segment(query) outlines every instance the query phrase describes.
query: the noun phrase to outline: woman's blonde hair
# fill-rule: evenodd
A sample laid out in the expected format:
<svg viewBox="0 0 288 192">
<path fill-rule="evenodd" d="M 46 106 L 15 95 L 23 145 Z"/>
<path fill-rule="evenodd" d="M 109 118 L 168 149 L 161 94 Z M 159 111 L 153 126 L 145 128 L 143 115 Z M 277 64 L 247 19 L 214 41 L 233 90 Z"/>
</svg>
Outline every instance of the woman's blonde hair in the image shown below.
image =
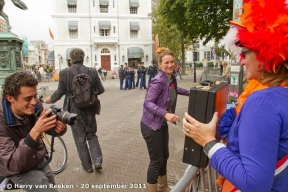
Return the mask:
<svg viewBox="0 0 288 192">
<path fill-rule="evenodd" d="M 158 62 L 161 63 L 162 62 L 162 58 L 167 55 L 170 55 L 174 57 L 173 51 L 172 53 L 168 48 L 160 47 L 162 48 L 158 48 L 156 52 L 156 53 L 158 57 Z"/>
<path fill-rule="evenodd" d="M 288 84 L 288 61 L 285 61 L 283 64 L 279 65 L 278 66 L 275 71 L 275 72 L 272 70 L 269 72 L 265 70 L 262 67 L 260 70 L 263 74 L 263 79 L 261 83 L 266 84 L 268 84 L 269 87 L 276 86 L 278 86 L 283 83 L 287 86 Z"/>
</svg>

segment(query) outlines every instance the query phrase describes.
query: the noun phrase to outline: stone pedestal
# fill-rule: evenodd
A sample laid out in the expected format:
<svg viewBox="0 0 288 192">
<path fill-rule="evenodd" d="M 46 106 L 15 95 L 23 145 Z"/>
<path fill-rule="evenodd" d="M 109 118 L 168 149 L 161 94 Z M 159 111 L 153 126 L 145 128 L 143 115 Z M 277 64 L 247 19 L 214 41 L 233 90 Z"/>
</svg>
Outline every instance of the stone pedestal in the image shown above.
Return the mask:
<svg viewBox="0 0 288 192">
<path fill-rule="evenodd" d="M 1 86 L 4 82 L 5 78 L 11 74 L 17 71 L 21 71 L 23 69 L 21 55 L 23 40 L 19 39 L 18 36 L 10 32 L 0 32 L 0 84 Z"/>
</svg>

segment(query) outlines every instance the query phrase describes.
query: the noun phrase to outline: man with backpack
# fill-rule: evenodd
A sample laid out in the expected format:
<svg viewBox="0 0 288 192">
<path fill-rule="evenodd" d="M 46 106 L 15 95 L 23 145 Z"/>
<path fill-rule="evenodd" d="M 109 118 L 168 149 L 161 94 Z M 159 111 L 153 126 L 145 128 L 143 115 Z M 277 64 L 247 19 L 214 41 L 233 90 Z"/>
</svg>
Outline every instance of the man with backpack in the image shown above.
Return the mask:
<svg viewBox="0 0 288 192">
<path fill-rule="evenodd" d="M 46 99 L 45 103 L 54 103 L 60 99 L 65 94 L 65 98 L 63 106 L 63 110 L 78 114 L 75 123 L 71 126 L 74 139 L 81 162 L 84 170 L 89 173 L 93 173 L 93 166 L 96 172 L 102 168 L 102 154 L 98 138 L 96 134 L 97 130 L 97 124 L 95 115 L 100 113 L 100 102 L 96 96 L 104 93 L 104 88 L 98 75 L 96 69 L 89 67 L 85 67 L 83 64 L 85 54 L 83 50 L 75 47 L 70 53 L 70 55 L 72 66 L 60 71 L 60 78 L 57 90 L 50 97 Z M 88 140 L 89 150 L 87 145 Z"/>
</svg>

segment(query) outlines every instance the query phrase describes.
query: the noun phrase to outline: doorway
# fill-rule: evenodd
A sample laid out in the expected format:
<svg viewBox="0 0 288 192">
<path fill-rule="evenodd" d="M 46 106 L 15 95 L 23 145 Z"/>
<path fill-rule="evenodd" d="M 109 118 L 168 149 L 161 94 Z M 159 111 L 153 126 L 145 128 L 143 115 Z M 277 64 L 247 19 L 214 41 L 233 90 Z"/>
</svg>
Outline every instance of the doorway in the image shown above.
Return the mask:
<svg viewBox="0 0 288 192">
<path fill-rule="evenodd" d="M 111 64 L 110 55 L 102 55 L 101 58 L 101 67 L 106 69 L 107 71 L 111 71 Z"/>
</svg>

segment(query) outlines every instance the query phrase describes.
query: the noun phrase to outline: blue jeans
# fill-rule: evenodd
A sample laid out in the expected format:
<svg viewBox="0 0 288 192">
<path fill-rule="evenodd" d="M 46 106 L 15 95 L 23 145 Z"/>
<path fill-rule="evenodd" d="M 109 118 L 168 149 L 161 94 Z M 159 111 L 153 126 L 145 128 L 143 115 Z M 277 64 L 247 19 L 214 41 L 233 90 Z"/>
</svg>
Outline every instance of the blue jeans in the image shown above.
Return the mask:
<svg viewBox="0 0 288 192">
<path fill-rule="evenodd" d="M 123 86 L 124 78 L 120 78 L 120 89 L 123 89 Z"/>
<path fill-rule="evenodd" d="M 176 72 L 175 75 L 177 79 L 177 75 L 179 75 L 179 76 L 182 81 L 182 77 L 180 72 Z"/>
<path fill-rule="evenodd" d="M 133 76 L 131 76 L 131 87 L 129 87 L 135 89 L 135 77 Z"/>
<path fill-rule="evenodd" d="M 149 77 L 148 84 L 149 84 L 151 80 L 155 77 L 155 74 L 150 74 Z"/>
<path fill-rule="evenodd" d="M 146 76 L 145 75 L 141 75 L 140 89 L 144 88 L 145 90 L 146 88 Z"/>
<path fill-rule="evenodd" d="M 140 79 L 140 74 L 137 74 L 137 76 L 136 87 L 138 87 Z"/>
<path fill-rule="evenodd" d="M 132 76 L 130 75 L 126 75 L 125 78 L 125 90 L 129 89 L 130 91 L 131 87 L 131 84 Z"/>
</svg>

